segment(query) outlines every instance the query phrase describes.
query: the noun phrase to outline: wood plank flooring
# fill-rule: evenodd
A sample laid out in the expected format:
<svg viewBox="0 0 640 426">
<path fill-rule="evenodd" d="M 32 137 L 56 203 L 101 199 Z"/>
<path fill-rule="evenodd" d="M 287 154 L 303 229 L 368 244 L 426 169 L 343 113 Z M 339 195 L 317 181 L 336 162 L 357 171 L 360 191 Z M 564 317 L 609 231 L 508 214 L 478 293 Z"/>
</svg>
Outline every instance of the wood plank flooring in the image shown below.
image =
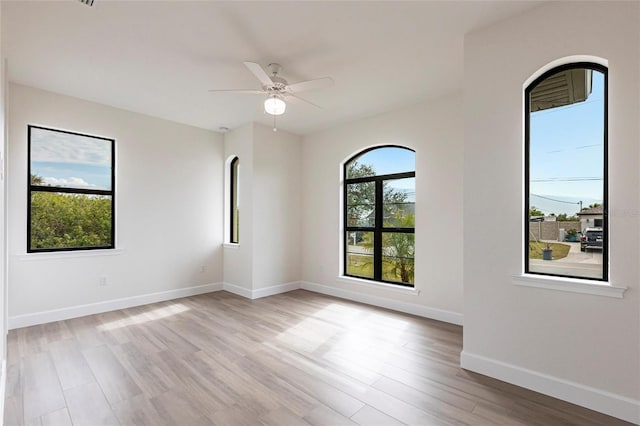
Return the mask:
<svg viewBox="0 0 640 426">
<path fill-rule="evenodd" d="M 626 423 L 607 416 L 460 369 L 458 356 L 462 348 L 462 328 L 300 290 L 253 301 L 225 292 L 214 293 L 10 331 L 9 335 L 4 425 L 358 425 L 621 425 Z"/>
</svg>

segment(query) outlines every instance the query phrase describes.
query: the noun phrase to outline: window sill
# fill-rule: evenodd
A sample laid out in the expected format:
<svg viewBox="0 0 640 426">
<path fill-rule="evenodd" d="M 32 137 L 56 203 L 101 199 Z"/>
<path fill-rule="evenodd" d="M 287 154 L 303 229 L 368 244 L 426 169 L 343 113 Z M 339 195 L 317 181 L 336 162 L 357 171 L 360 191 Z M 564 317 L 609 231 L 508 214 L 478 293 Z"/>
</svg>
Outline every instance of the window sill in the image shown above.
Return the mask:
<svg viewBox="0 0 640 426">
<path fill-rule="evenodd" d="M 235 250 L 239 248 L 240 246 L 240 244 L 238 243 L 223 243 L 223 247 L 226 249 L 233 249 Z"/>
<path fill-rule="evenodd" d="M 339 276 L 336 281 L 339 283 L 350 284 L 354 284 L 366 286 L 370 288 L 377 288 L 405 294 L 415 295 L 416 296 L 420 294 L 420 290 L 416 288 L 412 288 L 400 286 L 369 280 L 345 276 Z"/>
<path fill-rule="evenodd" d="M 19 254 L 15 256 L 22 261 L 31 261 L 46 260 L 70 258 L 98 257 L 103 256 L 112 256 L 121 255 L 124 251 L 124 249 L 101 249 L 80 251 L 52 252 L 31 253 Z"/>
<path fill-rule="evenodd" d="M 513 275 L 512 282 L 516 285 L 569 292 L 586 294 L 616 298 L 623 298 L 625 292 L 628 287 L 619 287 L 613 286 L 605 282 L 598 282 L 587 280 L 576 279 L 559 277 L 539 276 L 529 274 Z"/>
</svg>

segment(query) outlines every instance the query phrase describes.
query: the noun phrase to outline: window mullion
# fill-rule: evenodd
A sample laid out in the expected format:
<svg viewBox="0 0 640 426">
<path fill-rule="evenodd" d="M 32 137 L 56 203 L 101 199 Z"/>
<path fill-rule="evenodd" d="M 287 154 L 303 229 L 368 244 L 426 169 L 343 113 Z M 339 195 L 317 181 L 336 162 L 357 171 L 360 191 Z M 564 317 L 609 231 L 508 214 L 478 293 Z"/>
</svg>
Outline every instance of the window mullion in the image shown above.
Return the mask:
<svg viewBox="0 0 640 426">
<path fill-rule="evenodd" d="M 382 240 L 383 218 L 383 179 L 376 179 L 375 184 L 375 220 L 374 243 L 374 280 L 382 280 Z"/>
</svg>

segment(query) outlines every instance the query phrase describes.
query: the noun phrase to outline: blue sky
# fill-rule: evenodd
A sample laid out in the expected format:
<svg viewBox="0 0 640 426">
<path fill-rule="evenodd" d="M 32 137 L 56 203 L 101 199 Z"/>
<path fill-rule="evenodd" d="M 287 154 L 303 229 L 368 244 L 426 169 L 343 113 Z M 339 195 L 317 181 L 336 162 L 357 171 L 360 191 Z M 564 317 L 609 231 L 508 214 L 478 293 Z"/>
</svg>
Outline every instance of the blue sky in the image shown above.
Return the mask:
<svg viewBox="0 0 640 426">
<path fill-rule="evenodd" d="M 531 118 L 531 140 L 530 162 L 531 166 L 530 205 L 535 206 L 545 213 L 559 213 L 576 214 L 579 210 L 579 201 L 583 201 L 583 207 L 603 201 L 603 153 L 604 75 L 594 70 L 591 94 L 586 101 L 564 107 L 554 108 L 532 113 Z M 358 162 L 372 165 L 378 174 L 396 173 L 415 170 L 415 154 L 411 151 L 399 148 L 384 148 L 370 151 L 358 158 Z M 406 179 L 392 185 L 399 190 L 410 192 L 411 200 L 415 199 L 415 181 Z"/>
<path fill-rule="evenodd" d="M 59 132 L 36 128 L 31 128 L 31 173 L 42 177 L 48 185 L 56 186 L 82 188 L 110 189 L 111 183 L 111 145 L 109 141 L 90 137 Z"/>
<path fill-rule="evenodd" d="M 530 178 L 530 204 L 537 207 L 544 206 L 544 213 L 574 213 L 578 211 L 577 201 L 582 200 L 585 207 L 595 202 L 601 202 L 603 197 L 603 150 L 604 76 L 601 72 L 593 71 L 593 90 L 587 101 L 562 107 L 531 113 Z M 557 201 L 548 200 L 541 197 L 550 198 Z"/>
<path fill-rule="evenodd" d="M 368 164 L 372 166 L 378 175 L 415 171 L 415 152 L 406 149 L 393 147 L 386 147 L 379 149 L 374 149 L 359 157 L 357 161 L 361 164 Z M 415 178 L 406 178 L 387 182 L 389 186 L 401 192 L 405 192 L 408 197 L 408 201 L 415 202 Z"/>
<path fill-rule="evenodd" d="M 376 149 L 369 151 L 357 159 L 358 163 L 372 165 L 378 175 L 405 172 L 415 171 L 415 152 L 406 149 L 393 147 L 385 147 L 381 149 Z"/>
</svg>

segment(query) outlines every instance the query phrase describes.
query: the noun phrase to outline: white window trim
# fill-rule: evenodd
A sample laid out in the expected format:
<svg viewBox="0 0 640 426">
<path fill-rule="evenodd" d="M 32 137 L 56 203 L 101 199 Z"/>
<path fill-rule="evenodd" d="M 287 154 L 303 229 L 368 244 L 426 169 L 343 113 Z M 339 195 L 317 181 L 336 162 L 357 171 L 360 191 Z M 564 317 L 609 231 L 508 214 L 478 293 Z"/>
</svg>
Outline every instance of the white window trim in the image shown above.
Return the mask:
<svg viewBox="0 0 640 426">
<path fill-rule="evenodd" d="M 226 249 L 238 249 L 240 246 L 240 244 L 238 243 L 223 243 L 223 247 Z"/>
<path fill-rule="evenodd" d="M 512 282 L 514 285 L 537 288 L 568 292 L 585 294 L 623 299 L 627 287 L 614 286 L 607 282 L 577 279 L 572 278 L 545 276 L 529 274 L 521 274 L 512 276 Z"/>
<path fill-rule="evenodd" d="M 420 294 L 420 290 L 415 287 L 409 287 L 381 282 L 372 280 L 362 279 L 356 278 L 349 276 L 340 275 L 336 280 L 338 283 L 349 284 L 354 284 L 366 286 L 369 288 L 377 288 L 391 291 L 399 293 L 408 294 L 417 296 Z"/>
<path fill-rule="evenodd" d="M 69 258 L 96 257 L 103 256 L 114 256 L 124 254 L 124 249 L 120 248 L 115 248 L 113 249 L 98 249 L 78 250 L 64 251 L 42 252 L 16 254 L 17 258 L 22 261 L 32 261 L 47 260 Z"/>
</svg>

